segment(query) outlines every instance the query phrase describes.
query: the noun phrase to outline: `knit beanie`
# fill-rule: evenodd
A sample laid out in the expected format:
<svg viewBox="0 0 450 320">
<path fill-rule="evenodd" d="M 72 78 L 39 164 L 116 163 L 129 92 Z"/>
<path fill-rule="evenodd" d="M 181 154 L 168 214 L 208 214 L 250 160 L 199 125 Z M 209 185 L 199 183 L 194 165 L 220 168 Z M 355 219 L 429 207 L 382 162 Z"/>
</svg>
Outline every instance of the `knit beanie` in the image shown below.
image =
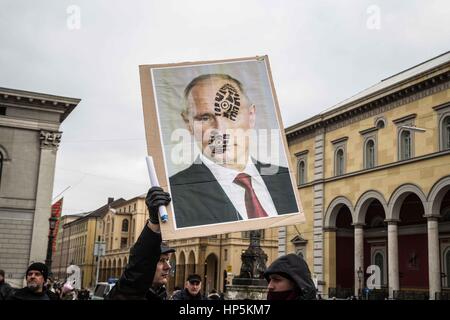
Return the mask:
<svg viewBox="0 0 450 320">
<path fill-rule="evenodd" d="M 48 268 L 44 263 L 38 262 L 34 262 L 36 263 L 32 263 L 27 269 L 26 274 L 27 276 L 28 272 L 32 270 L 41 272 L 41 273 L 43 276 L 45 281 L 47 281 L 48 275 Z"/>
</svg>

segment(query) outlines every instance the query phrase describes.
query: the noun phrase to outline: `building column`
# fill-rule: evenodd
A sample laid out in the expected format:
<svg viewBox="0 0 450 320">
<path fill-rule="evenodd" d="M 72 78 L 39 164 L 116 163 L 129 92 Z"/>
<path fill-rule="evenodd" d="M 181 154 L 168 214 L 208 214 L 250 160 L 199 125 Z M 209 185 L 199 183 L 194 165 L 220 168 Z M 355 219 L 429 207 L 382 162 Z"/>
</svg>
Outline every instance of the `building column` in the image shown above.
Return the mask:
<svg viewBox="0 0 450 320">
<path fill-rule="evenodd" d="M 185 265 L 183 264 L 177 264 L 176 267 L 175 282 L 175 286 L 179 286 L 183 288 L 184 287 L 185 277 L 185 273 L 183 273 L 185 269 Z"/>
<path fill-rule="evenodd" d="M 187 262 L 184 267 L 185 281 L 190 274 L 189 264 Z"/>
<path fill-rule="evenodd" d="M 43 262 L 46 257 L 49 229 L 49 220 L 51 213 L 51 205 L 53 189 L 56 157 L 57 150 L 61 137 L 61 132 L 40 131 L 41 149 L 39 164 L 39 171 L 38 176 L 35 209 L 33 220 L 33 226 L 30 253 L 29 260 Z"/>
<path fill-rule="evenodd" d="M 286 254 L 286 243 L 287 227 L 285 226 L 278 228 L 278 257 L 282 256 Z"/>
<path fill-rule="evenodd" d="M 324 274 L 325 276 L 324 281 L 326 285 L 323 292 L 327 297 L 330 288 L 336 288 L 336 228 L 324 228 Z"/>
<path fill-rule="evenodd" d="M 438 221 L 438 217 L 434 216 L 428 216 L 427 219 L 428 248 L 428 258 L 429 280 L 429 289 L 430 299 L 434 301 L 436 293 L 441 291 L 441 283 L 439 259 L 439 238 Z"/>
<path fill-rule="evenodd" d="M 324 239 L 323 228 L 324 206 L 324 197 L 325 183 L 315 183 L 313 186 L 313 234 L 313 271 L 317 279 L 317 289 L 320 294 L 324 294 L 324 286 L 329 285 L 324 282 L 324 258 L 323 245 Z M 325 166 L 325 131 L 323 128 L 317 130 L 314 139 L 314 172 L 313 181 L 321 180 L 324 178 Z"/>
<path fill-rule="evenodd" d="M 364 267 L 364 233 L 363 224 L 354 224 L 354 276 L 355 290 L 354 292 L 355 296 L 359 296 L 364 285 L 364 276 L 365 272 Z M 362 274 L 358 274 L 358 270 L 362 270 Z"/>
<path fill-rule="evenodd" d="M 397 227 L 398 220 L 387 220 L 388 226 L 388 271 L 389 293 L 389 297 L 393 299 L 393 292 L 399 290 L 399 274 L 398 251 L 398 225 Z"/>
<path fill-rule="evenodd" d="M 197 263 L 195 269 L 197 274 L 202 278 L 203 282 L 202 288 L 202 292 L 205 293 L 206 286 L 206 282 L 204 277 L 205 273 L 206 254 L 206 250 L 207 246 L 204 242 L 204 238 L 202 238 L 201 237 L 199 246 Z"/>
</svg>

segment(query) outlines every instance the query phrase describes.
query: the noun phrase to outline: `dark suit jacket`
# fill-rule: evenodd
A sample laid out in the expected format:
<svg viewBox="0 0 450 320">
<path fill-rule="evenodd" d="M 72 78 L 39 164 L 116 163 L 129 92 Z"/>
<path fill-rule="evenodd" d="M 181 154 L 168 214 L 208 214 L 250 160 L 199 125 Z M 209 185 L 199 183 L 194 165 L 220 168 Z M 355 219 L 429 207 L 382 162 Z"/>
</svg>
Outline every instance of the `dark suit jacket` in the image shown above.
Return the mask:
<svg viewBox="0 0 450 320">
<path fill-rule="evenodd" d="M 171 195 L 172 196 L 176 223 L 177 228 L 184 227 L 196 226 L 241 220 L 242 218 L 210 170 L 203 163 L 197 164 L 195 163 L 186 169 L 170 177 Z M 263 168 L 271 165 L 256 161 L 255 165 L 267 187 L 279 215 L 289 213 L 299 212 L 293 191 L 288 168 L 274 166 L 276 174 L 265 175 Z"/>
</svg>

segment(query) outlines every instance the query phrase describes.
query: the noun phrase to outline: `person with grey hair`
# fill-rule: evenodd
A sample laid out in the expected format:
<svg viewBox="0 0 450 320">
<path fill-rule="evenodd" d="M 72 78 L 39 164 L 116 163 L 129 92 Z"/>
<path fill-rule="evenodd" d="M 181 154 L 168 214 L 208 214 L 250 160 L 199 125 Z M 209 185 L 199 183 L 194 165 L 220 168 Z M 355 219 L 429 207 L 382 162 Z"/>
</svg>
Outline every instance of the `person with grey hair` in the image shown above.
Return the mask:
<svg viewBox="0 0 450 320">
<path fill-rule="evenodd" d="M 256 128 L 257 108 L 249 98 L 242 83 L 228 74 L 203 74 L 194 79 L 185 87 L 184 94 L 186 106 L 181 115 L 186 126 L 201 151 L 199 157 L 187 168 L 170 177 L 171 195 L 173 199 L 176 226 L 179 228 L 275 216 L 283 214 L 298 212 L 298 209 L 288 169 L 259 161 L 250 155 L 251 132 Z"/>
</svg>

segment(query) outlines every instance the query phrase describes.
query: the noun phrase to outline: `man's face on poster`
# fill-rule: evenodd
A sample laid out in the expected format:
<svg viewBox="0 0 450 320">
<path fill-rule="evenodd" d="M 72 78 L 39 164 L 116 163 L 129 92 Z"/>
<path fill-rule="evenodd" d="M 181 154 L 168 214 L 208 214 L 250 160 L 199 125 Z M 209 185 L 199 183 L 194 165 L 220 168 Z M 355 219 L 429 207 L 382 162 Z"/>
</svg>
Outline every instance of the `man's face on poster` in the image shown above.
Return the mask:
<svg viewBox="0 0 450 320">
<path fill-rule="evenodd" d="M 255 106 L 250 103 L 247 98 L 234 81 L 220 78 L 212 78 L 207 80 L 201 81 L 194 86 L 187 97 L 187 114 L 184 118 L 189 130 L 194 137 L 204 156 L 225 167 L 241 170 L 245 167 L 249 155 L 250 131 L 255 127 Z"/>
</svg>

